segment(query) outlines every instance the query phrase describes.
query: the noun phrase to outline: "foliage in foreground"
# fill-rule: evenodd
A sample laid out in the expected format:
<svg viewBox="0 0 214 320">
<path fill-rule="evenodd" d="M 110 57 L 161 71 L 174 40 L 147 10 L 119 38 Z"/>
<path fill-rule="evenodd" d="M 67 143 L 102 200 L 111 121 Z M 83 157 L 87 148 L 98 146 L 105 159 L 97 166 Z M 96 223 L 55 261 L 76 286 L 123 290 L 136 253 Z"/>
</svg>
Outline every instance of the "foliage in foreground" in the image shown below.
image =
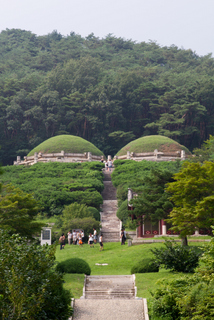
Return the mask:
<svg viewBox="0 0 214 320">
<path fill-rule="evenodd" d="M 153 294 L 153 314 L 159 318 L 157 319 L 178 320 L 201 320 L 199 319 L 209 320 L 214 318 L 214 239 L 211 239 L 211 242 L 204 247 L 204 253 L 200 259 L 200 267 L 197 268 L 195 273 L 191 278 L 187 275 L 183 277 L 179 277 L 171 281 L 164 279 L 159 282 L 159 287 Z"/>
<path fill-rule="evenodd" d="M 2 229 L 7 230 L 11 236 L 13 233 L 17 233 L 23 236 L 27 236 L 25 237 L 31 238 L 37 234 L 37 233 L 41 234 L 41 229 L 43 225 L 42 223 L 36 222 L 35 218 L 38 213 L 39 208 L 38 203 L 34 198 L 32 194 L 28 194 L 19 189 L 11 185 L 6 185 L 8 186 L 4 186 L 3 191 L 0 195 L 0 224 Z"/>
<path fill-rule="evenodd" d="M 174 271 L 188 273 L 193 273 L 199 262 L 199 258 L 201 254 L 201 252 L 196 251 L 194 247 L 189 248 L 176 243 L 175 241 L 165 240 L 165 248 L 157 248 L 151 249 L 152 253 L 155 255 L 156 261 L 158 264 L 164 266 L 164 268 Z"/>
<path fill-rule="evenodd" d="M 63 289 L 63 280 L 61 275 L 52 269 L 55 263 L 55 247 L 51 246 L 38 246 L 34 243 L 29 243 L 26 238 L 23 238 L 18 235 L 9 235 L 0 229 L 0 318 L 14 320 L 67 320 L 71 314 L 70 301 L 71 297 L 69 291 Z"/>
<path fill-rule="evenodd" d="M 57 264 L 56 269 L 58 271 L 62 273 L 73 273 L 90 275 L 91 273 L 91 269 L 88 263 L 82 259 L 78 258 L 71 258 Z"/>
<path fill-rule="evenodd" d="M 158 272 L 159 270 L 159 266 L 155 260 L 150 258 L 146 258 L 148 259 L 144 259 L 141 261 L 136 263 L 131 269 L 131 274 L 139 273 L 143 273 Z"/>
</svg>

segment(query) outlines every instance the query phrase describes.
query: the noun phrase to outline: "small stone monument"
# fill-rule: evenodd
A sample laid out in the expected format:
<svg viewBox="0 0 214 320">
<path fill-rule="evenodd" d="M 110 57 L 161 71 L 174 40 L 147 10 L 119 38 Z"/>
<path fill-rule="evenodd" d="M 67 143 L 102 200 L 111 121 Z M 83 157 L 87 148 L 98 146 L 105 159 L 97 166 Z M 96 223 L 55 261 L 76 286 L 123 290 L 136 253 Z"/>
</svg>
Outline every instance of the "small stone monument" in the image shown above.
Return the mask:
<svg viewBox="0 0 214 320">
<path fill-rule="evenodd" d="M 51 245 L 51 227 L 46 227 L 42 229 L 41 234 L 41 245 L 42 245 L 46 244 Z"/>
</svg>

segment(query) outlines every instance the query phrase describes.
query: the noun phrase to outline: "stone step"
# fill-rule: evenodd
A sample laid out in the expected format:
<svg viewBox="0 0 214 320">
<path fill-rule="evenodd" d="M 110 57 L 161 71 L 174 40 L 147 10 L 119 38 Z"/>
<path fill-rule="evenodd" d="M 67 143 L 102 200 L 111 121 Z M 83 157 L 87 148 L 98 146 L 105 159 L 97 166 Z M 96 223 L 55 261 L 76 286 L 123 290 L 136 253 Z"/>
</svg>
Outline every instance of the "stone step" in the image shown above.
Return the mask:
<svg viewBox="0 0 214 320">
<path fill-rule="evenodd" d="M 135 297 L 135 278 L 132 274 L 131 276 L 86 276 L 85 285 L 85 298 L 88 299 L 134 299 Z"/>
</svg>

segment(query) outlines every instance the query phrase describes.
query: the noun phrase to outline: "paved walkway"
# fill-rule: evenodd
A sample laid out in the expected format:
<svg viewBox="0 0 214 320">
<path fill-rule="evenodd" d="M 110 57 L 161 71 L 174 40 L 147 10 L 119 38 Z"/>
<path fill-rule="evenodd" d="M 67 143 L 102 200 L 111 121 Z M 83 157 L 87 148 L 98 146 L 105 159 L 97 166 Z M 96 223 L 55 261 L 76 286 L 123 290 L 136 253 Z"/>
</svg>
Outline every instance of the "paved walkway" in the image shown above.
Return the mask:
<svg viewBox="0 0 214 320">
<path fill-rule="evenodd" d="M 102 193 L 103 201 L 102 209 L 101 214 L 101 221 L 103 238 L 103 242 L 118 242 L 120 241 L 120 237 L 121 221 L 117 218 L 116 213 L 118 208 L 117 205 L 116 188 L 112 185 L 111 178 L 111 172 L 105 171 L 104 172 L 104 189 Z"/>
<path fill-rule="evenodd" d="M 82 299 L 76 299 L 74 303 L 74 314 L 73 319 L 76 320 L 123 320 L 121 319 L 130 320 L 145 320 L 144 315 L 143 304 L 143 300 L 117 300 L 119 299 L 111 300 L 104 300 Z"/>
</svg>

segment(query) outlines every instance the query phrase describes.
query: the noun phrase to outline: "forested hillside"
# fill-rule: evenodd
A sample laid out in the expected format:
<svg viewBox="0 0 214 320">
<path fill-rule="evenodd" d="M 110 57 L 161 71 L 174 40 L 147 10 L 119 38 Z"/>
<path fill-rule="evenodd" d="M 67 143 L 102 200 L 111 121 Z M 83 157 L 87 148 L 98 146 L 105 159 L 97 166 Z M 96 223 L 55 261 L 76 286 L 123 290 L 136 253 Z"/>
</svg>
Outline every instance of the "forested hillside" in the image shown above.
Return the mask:
<svg viewBox="0 0 214 320">
<path fill-rule="evenodd" d="M 46 139 L 59 134 L 69 134 L 81 136 L 93 143 L 106 154 L 114 155 L 118 150 L 132 139 L 151 134 L 160 134 L 168 136 L 174 139 L 191 150 L 196 147 L 200 147 L 202 142 L 214 133 L 214 59 L 209 55 L 200 57 L 190 50 L 179 49 L 175 46 L 167 47 L 160 47 L 154 42 L 144 43 L 138 43 L 109 35 L 102 39 L 97 38 L 92 34 L 85 38 L 73 33 L 64 37 L 55 31 L 45 36 L 37 36 L 31 32 L 17 29 L 1 31 L 0 36 L 0 160 L 4 165 L 11 164 L 17 155 L 25 155 L 33 148 Z"/>
</svg>

